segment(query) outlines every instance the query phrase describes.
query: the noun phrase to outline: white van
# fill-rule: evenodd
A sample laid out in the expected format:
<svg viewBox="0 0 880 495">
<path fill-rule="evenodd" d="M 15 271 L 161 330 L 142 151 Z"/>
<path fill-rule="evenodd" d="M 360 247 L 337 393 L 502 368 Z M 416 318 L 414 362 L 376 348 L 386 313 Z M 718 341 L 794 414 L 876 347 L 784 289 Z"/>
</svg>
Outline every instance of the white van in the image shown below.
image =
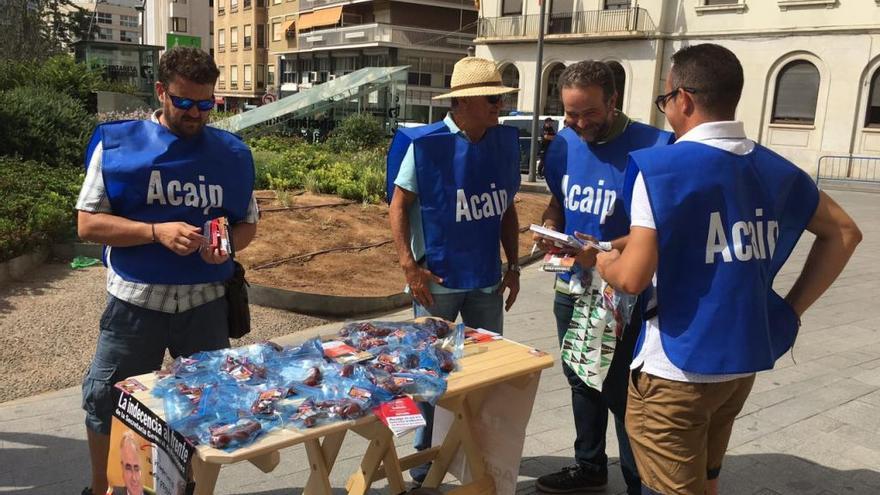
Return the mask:
<svg viewBox="0 0 880 495">
<path fill-rule="evenodd" d="M 499 117 L 499 123 L 517 128 L 519 132 L 520 150 L 520 168 L 522 173 L 528 173 L 530 153 L 530 149 L 532 126 L 532 115 L 511 115 Z M 561 116 L 540 116 L 538 123 L 538 142 L 540 147 L 541 141 L 541 134 L 545 120 L 549 118 L 553 120 L 556 125 L 556 129 L 557 133 L 563 129 L 564 125 L 564 118 Z"/>
</svg>

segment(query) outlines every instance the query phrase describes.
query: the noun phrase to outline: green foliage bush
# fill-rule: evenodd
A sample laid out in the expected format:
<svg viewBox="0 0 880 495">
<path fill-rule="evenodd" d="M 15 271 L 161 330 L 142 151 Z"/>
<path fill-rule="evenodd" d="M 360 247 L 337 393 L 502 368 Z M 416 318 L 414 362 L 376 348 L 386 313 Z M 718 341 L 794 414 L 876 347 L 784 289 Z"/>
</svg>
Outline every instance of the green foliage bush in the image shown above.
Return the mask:
<svg viewBox="0 0 880 495">
<path fill-rule="evenodd" d="M 353 114 L 346 118 L 330 133 L 326 143 L 334 152 L 354 152 L 388 144 L 389 140 L 379 120 L 367 113 Z"/>
<path fill-rule="evenodd" d="M 80 184 L 82 180 L 82 172 L 69 168 L 57 168 L 31 161 L 25 161 L 10 157 L 0 157 L 0 189 L 3 193 L 3 200 L 0 204 L 0 262 L 5 261 L 31 251 L 36 247 L 56 241 L 73 233 L 74 225 L 74 208 Z"/>
<path fill-rule="evenodd" d="M 271 189 L 281 191 L 304 189 L 317 193 L 336 194 L 343 198 L 370 203 L 379 203 L 384 195 L 385 183 L 384 148 L 374 148 L 362 151 L 336 153 L 328 145 L 314 145 L 302 142 L 296 142 L 292 145 L 288 145 L 281 139 L 258 138 L 250 141 L 252 148 L 256 170 L 256 187 L 262 189 Z"/>
<path fill-rule="evenodd" d="M 64 94 L 75 99 L 85 107 L 88 103 L 91 93 L 95 91 L 111 91 L 129 94 L 135 93 L 137 89 L 129 84 L 111 82 L 104 79 L 104 71 L 97 67 L 90 67 L 82 63 L 77 63 L 71 55 L 58 55 L 48 59 L 41 64 L 35 64 L 31 61 L 23 62 L 8 60 L 0 61 L 0 90 L 7 90 L 25 86 L 34 86 L 43 87 L 60 94 Z"/>
<path fill-rule="evenodd" d="M 3 143 L 3 154 L 16 155 L 26 160 L 33 160 L 42 162 L 52 166 L 77 166 L 82 163 L 85 147 L 91 132 L 95 125 L 95 120 L 75 99 L 46 88 L 30 87 L 19 87 L 0 92 L 0 143 Z"/>
</svg>

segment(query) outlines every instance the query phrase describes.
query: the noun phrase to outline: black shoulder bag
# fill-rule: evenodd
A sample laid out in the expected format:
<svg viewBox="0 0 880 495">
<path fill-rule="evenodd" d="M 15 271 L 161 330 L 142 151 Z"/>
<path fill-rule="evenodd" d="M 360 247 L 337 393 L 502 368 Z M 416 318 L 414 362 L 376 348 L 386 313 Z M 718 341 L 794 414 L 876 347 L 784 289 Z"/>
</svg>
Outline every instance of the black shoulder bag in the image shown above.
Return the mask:
<svg viewBox="0 0 880 495">
<path fill-rule="evenodd" d="M 247 288 L 249 285 L 245 278 L 245 268 L 238 262 L 233 260 L 234 266 L 234 272 L 232 277 L 225 282 L 226 293 L 226 297 L 228 305 L 228 315 L 229 337 L 236 339 L 241 338 L 251 331 L 248 291 Z"/>
</svg>

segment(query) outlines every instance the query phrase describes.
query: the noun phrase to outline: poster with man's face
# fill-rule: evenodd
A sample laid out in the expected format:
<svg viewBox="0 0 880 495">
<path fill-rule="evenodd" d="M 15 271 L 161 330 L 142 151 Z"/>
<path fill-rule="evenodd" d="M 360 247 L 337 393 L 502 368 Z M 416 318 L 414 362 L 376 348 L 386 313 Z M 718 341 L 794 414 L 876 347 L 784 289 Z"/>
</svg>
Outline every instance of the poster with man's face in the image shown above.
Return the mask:
<svg viewBox="0 0 880 495">
<path fill-rule="evenodd" d="M 112 419 L 107 473 L 114 495 L 184 495 L 187 491 L 187 478 L 194 449 L 179 433 L 169 429 L 164 420 L 137 399 L 136 394 L 146 393 L 146 387 L 128 380 L 117 385 L 114 389 L 114 398 L 116 405 Z"/>
<path fill-rule="evenodd" d="M 155 455 L 153 444 L 146 441 L 130 428 L 125 425 L 117 418 L 113 418 L 110 442 L 110 453 L 108 459 L 108 482 L 114 489 L 114 494 L 135 495 L 154 494 L 154 472 L 153 468 Z"/>
</svg>

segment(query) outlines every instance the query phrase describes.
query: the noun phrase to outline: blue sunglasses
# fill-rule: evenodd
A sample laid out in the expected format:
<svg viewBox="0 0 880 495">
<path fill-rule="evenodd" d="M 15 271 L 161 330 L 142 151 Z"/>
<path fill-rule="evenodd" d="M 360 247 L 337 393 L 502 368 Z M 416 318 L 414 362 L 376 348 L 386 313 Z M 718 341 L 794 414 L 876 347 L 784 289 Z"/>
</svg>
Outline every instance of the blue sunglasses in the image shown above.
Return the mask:
<svg viewBox="0 0 880 495">
<path fill-rule="evenodd" d="M 173 95 L 168 91 L 166 89 L 166 93 L 171 99 L 173 106 L 182 110 L 187 111 L 195 105 L 201 112 L 209 111 L 213 109 L 215 105 L 215 101 L 213 95 L 211 99 L 201 100 L 196 100 Z"/>
</svg>

